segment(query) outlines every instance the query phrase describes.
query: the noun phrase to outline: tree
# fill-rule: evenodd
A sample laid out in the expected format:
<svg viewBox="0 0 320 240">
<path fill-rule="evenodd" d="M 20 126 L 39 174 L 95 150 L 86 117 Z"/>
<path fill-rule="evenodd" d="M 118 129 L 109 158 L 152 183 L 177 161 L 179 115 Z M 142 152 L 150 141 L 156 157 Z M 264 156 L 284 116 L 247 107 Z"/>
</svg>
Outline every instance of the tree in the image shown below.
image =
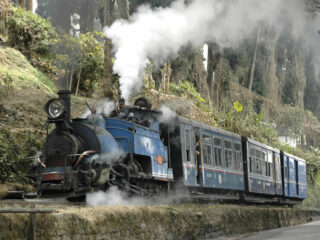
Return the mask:
<svg viewBox="0 0 320 240">
<path fill-rule="evenodd" d="M 258 47 L 259 43 L 260 33 L 261 30 L 260 29 L 261 27 L 259 26 L 257 31 L 257 35 L 256 39 L 254 52 L 253 54 L 252 61 L 250 69 L 250 72 L 249 83 L 248 87 L 251 92 L 252 90 L 252 88 L 254 76 L 255 66 L 257 54 Z"/>
<path fill-rule="evenodd" d="M 30 11 L 34 10 L 33 9 L 33 1 L 31 0 L 19 0 L 18 3 L 19 6 L 23 8 L 25 8 Z"/>
</svg>

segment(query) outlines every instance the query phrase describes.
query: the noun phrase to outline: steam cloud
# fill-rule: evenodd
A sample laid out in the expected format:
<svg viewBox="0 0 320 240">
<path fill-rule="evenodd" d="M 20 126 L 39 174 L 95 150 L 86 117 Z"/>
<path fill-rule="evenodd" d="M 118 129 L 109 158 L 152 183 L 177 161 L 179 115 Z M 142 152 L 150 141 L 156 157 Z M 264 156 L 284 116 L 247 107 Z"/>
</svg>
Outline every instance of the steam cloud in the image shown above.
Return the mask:
<svg viewBox="0 0 320 240">
<path fill-rule="evenodd" d="M 115 107 L 115 103 L 106 98 L 103 99 L 102 99 L 97 103 L 96 110 L 96 114 L 106 116 L 104 117 L 109 117 L 112 111 Z M 82 115 L 82 116 L 80 117 L 85 118 L 89 117 L 91 113 L 90 109 L 87 109 Z"/>
<path fill-rule="evenodd" d="M 159 110 L 160 110 L 161 114 L 159 118 L 159 122 L 162 123 L 168 124 L 172 122 L 176 116 L 176 113 L 171 109 L 165 105 L 162 105 Z"/>
<path fill-rule="evenodd" d="M 116 187 L 112 187 L 107 191 L 109 192 L 103 192 L 101 191 L 92 193 L 88 193 L 86 196 L 86 200 L 87 204 L 91 206 L 104 205 L 112 206 L 117 205 L 135 205 L 139 206 L 148 204 L 146 199 L 138 198 L 139 197 L 133 198 L 129 198 L 127 194 L 126 193 L 121 191 Z"/>
<path fill-rule="evenodd" d="M 295 37 L 306 37 L 306 32 L 317 35 L 317 32 L 312 27 L 306 15 L 304 1 L 298 0 L 285 1 L 281 0 L 270 0 L 266 1 L 256 0 L 194 0 L 185 5 L 184 0 L 178 0 L 167 8 L 158 8 L 153 10 L 147 5 L 141 6 L 135 14 L 127 21 L 121 19 L 117 21 L 110 27 L 105 29 L 105 35 L 112 40 L 116 52 L 113 72 L 120 74 L 120 88 L 123 96 L 128 100 L 136 92 L 140 90 L 143 85 L 143 80 L 144 70 L 147 63 L 146 58 L 152 59 L 155 64 L 159 64 L 163 63 L 169 59 L 175 57 L 181 48 L 189 44 L 199 47 L 208 42 L 214 42 L 223 47 L 234 47 L 250 35 L 257 27 L 261 23 L 275 26 L 279 31 L 284 27 L 288 27 L 288 22 L 294 27 L 293 32 Z"/>
<path fill-rule="evenodd" d="M 187 192 L 183 191 L 181 188 L 174 193 L 170 193 L 170 195 L 162 196 L 156 196 L 153 198 L 148 198 L 136 196 L 129 196 L 126 192 L 120 191 L 117 187 L 113 186 L 106 192 L 100 191 L 91 193 L 87 193 L 86 197 L 86 201 L 89 206 L 105 205 L 106 206 L 123 205 L 140 206 L 151 205 L 172 204 L 180 202 L 186 202 L 190 196 Z"/>
</svg>

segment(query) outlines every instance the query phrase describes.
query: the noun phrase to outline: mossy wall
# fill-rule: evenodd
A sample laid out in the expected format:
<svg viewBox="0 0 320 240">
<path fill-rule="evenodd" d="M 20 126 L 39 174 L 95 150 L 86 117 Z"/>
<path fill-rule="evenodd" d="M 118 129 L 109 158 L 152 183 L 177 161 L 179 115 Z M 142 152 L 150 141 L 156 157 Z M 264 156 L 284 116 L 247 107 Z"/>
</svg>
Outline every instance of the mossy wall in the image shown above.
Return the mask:
<svg viewBox="0 0 320 240">
<path fill-rule="evenodd" d="M 37 214 L 37 239 L 140 239 L 182 239 L 214 238 L 219 236 L 244 233 L 304 223 L 312 220 L 320 216 L 320 212 L 300 209 L 276 207 L 236 206 L 232 205 L 181 205 L 177 206 L 125 207 L 120 206 L 114 207 L 77 208 L 60 210 L 51 214 Z M 0 214 L 0 239 L 26 239 L 29 223 L 29 214 Z"/>
</svg>

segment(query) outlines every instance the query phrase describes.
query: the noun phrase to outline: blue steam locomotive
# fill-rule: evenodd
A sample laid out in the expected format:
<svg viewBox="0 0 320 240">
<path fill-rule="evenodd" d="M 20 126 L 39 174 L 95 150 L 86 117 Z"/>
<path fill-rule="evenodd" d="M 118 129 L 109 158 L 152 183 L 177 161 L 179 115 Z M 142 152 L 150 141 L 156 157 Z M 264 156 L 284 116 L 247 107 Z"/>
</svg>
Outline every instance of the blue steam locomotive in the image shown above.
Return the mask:
<svg viewBox="0 0 320 240">
<path fill-rule="evenodd" d="M 306 198 L 306 164 L 304 160 L 248 138 L 226 131 L 181 117 L 175 117 L 168 122 L 160 122 L 161 112 L 151 109 L 151 104 L 144 98 L 137 99 L 132 107 L 127 108 L 127 114 L 110 117 L 95 114 L 94 112 L 86 118 L 70 120 L 70 91 L 60 91 L 57 98 L 49 100 L 45 107 L 48 116 L 47 125 L 55 124 L 55 129 L 48 134 L 42 150 L 42 155 L 30 176 L 38 194 L 57 193 L 72 195 L 80 195 L 90 191 L 99 189 L 106 190 L 111 186 L 116 186 L 131 193 L 146 196 L 154 195 L 163 192 L 174 192 L 182 188 L 196 198 L 205 199 L 236 199 L 246 201 L 255 201 L 287 203 L 291 204 L 301 201 Z"/>
</svg>

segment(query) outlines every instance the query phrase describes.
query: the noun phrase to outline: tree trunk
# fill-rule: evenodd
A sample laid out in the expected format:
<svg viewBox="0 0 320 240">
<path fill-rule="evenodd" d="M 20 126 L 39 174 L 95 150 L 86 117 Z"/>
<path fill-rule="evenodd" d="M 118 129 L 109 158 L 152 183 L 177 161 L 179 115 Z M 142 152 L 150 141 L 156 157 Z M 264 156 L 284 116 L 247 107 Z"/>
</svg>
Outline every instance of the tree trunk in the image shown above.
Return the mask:
<svg viewBox="0 0 320 240">
<path fill-rule="evenodd" d="M 103 92 L 104 96 L 110 99 L 113 99 L 113 93 L 112 89 L 113 83 L 112 78 L 113 74 L 112 69 L 112 43 L 110 39 L 106 38 L 105 37 L 104 56 L 104 67 L 103 86 Z M 111 26 L 111 25 L 113 21 L 113 16 L 114 1 L 112 0 L 106 0 L 105 5 L 105 26 Z"/>
<path fill-rule="evenodd" d="M 18 3 L 18 4 L 21 8 L 25 8 L 27 10 L 32 11 L 33 9 L 33 4 L 32 0 L 19 0 Z"/>
<path fill-rule="evenodd" d="M 209 92 L 209 93 L 211 100 L 213 100 L 213 96 L 214 76 L 215 71 L 220 58 L 219 49 L 218 45 L 215 43 L 209 43 L 208 46 L 207 66 L 207 81 Z"/>
<path fill-rule="evenodd" d="M 79 71 L 77 83 L 75 95 L 76 97 L 78 94 L 78 92 L 80 83 L 82 68 L 82 66 L 80 66 L 80 70 Z"/>
<path fill-rule="evenodd" d="M 210 98 L 212 94 L 213 84 L 213 79 L 214 77 L 213 72 L 214 74 L 213 64 L 214 60 L 213 55 L 213 47 L 211 43 L 209 44 L 208 44 L 207 67 L 207 82 L 209 90 Z"/>
<path fill-rule="evenodd" d="M 169 84 L 170 79 L 172 71 L 171 65 L 170 63 L 166 63 L 162 69 L 161 70 L 162 77 L 161 78 L 160 90 L 161 90 L 165 93 L 167 93 L 168 92 Z"/>
<path fill-rule="evenodd" d="M 130 18 L 129 17 L 129 4 L 128 0 L 117 0 L 117 2 L 120 13 L 121 18 L 126 19 Z"/>
<path fill-rule="evenodd" d="M 257 35 L 256 40 L 254 52 L 251 65 L 250 71 L 250 75 L 248 88 L 251 92 L 252 91 L 253 81 L 254 77 L 255 65 L 257 53 L 259 41 L 260 35 L 260 29 L 261 27 L 259 26 L 257 31 Z"/>
<path fill-rule="evenodd" d="M 28 6 L 25 8 L 28 9 L 26 10 L 33 11 L 33 1 L 32 0 L 28 0 Z"/>
<path fill-rule="evenodd" d="M 74 66 L 73 64 L 71 68 L 70 79 L 68 89 L 70 92 L 72 89 L 73 75 L 74 70 Z"/>
</svg>

